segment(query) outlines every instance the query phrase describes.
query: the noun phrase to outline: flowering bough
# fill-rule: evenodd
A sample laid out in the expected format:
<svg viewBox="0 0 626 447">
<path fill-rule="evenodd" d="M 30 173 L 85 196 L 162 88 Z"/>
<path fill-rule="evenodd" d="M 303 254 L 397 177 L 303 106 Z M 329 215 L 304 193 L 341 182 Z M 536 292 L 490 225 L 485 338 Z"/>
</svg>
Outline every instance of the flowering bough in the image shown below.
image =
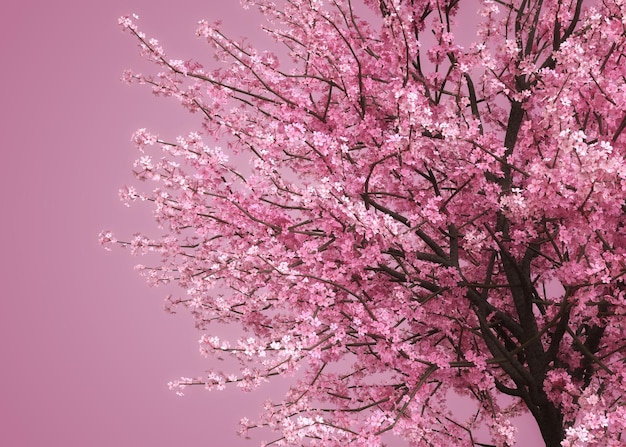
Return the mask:
<svg viewBox="0 0 626 447">
<path fill-rule="evenodd" d="M 140 268 L 154 284 L 175 280 L 187 293 L 183 298 L 169 298 L 169 305 L 187 307 L 205 333 L 200 346 L 206 356 L 238 358 L 241 369 L 232 375 L 215 372 L 171 383 L 177 390 L 194 384 L 217 390 L 232 384 L 248 391 L 273 378 L 298 373 L 298 380 L 281 402 L 267 404 L 259 422 L 242 421 L 242 430 L 265 425 L 279 432 L 273 445 L 380 446 L 382 434 L 392 433 L 415 445 L 512 445 L 515 431 L 510 418 L 528 411 L 535 419 L 547 446 L 624 445 L 626 376 L 625 356 L 626 192 L 626 20 L 622 0 L 586 3 L 582 0 L 483 0 L 477 9 L 479 23 L 476 36 L 459 43 L 458 0 L 363 0 L 360 11 L 351 0 L 287 0 L 281 8 L 268 0 L 244 1 L 245 6 L 257 5 L 268 21 L 267 33 L 288 50 L 291 68 L 282 68 L 276 56 L 229 39 L 217 27 L 201 21 L 197 33 L 212 46 L 225 66 L 211 71 L 195 61 L 169 60 L 157 41 L 143 36 L 132 17 L 120 18 L 120 25 L 138 39 L 142 54 L 161 68 L 156 76 L 125 72 L 125 81 L 151 85 L 155 94 L 177 98 L 189 111 L 203 115 L 202 129 L 171 142 L 142 129 L 132 139 L 144 153 L 135 165 L 137 177 L 159 185 L 150 193 L 124 188 L 124 201 L 151 201 L 166 235 L 153 239 L 138 234 L 128 242 L 118 241 L 110 231 L 102 232 L 101 241 L 163 254 L 160 265 Z M 475 401 L 472 417 L 463 420 L 445 407 L 450 390 Z M 246 334 L 239 342 L 222 340 L 211 333 L 212 323 L 239 324 Z M 233 156 L 250 158 L 249 168 L 228 160 Z M 479 440 L 479 427 L 488 427 L 492 440 Z M 228 148 L 212 147 L 209 139 L 222 139 Z"/>
</svg>

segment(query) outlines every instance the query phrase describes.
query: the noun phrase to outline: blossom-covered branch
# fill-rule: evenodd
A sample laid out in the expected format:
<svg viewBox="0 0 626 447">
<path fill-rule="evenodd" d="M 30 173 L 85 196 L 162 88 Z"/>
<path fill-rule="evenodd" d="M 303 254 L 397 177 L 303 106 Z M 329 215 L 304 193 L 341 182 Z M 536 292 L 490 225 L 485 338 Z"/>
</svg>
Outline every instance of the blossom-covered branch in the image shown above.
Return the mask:
<svg viewBox="0 0 626 447">
<path fill-rule="evenodd" d="M 138 39 L 142 54 L 160 68 L 155 76 L 126 71 L 125 80 L 152 86 L 154 94 L 176 98 L 191 112 L 203 114 L 202 129 L 170 141 L 141 128 L 132 139 L 143 152 L 135 167 L 138 179 L 156 182 L 156 189 L 141 193 L 131 186 L 122 191 L 124 201 L 150 201 L 165 234 L 155 239 L 140 235 L 121 243 L 108 230 L 100 241 L 163 254 L 159 266 L 140 267 L 154 285 L 175 280 L 187 294 L 168 303 L 187 307 L 202 330 L 201 349 L 205 355 L 238 359 L 241 370 L 230 374 L 215 371 L 171 383 L 174 389 L 197 385 L 220 389 L 230 383 L 249 390 L 272 378 L 299 374 L 283 400 L 266 405 L 264 415 L 258 422 L 242 421 L 242 433 L 255 426 L 268 426 L 280 433 L 271 445 L 380 446 L 382 434 L 391 432 L 414 445 L 513 445 L 515 428 L 510 419 L 526 411 L 535 419 L 547 446 L 622 445 L 626 419 L 625 318 L 626 232 L 626 21 L 623 1 L 482 0 L 478 8 L 461 9 L 463 15 L 477 13 L 476 35 L 464 38 L 458 20 L 459 0 L 362 0 L 286 0 L 280 7 L 268 0 L 249 0 L 267 17 L 266 31 L 285 49 L 291 61 L 281 64 L 277 55 L 228 38 L 217 26 L 202 20 L 196 33 L 210 44 L 224 66 L 208 70 L 198 61 L 169 60 L 159 43 L 140 32 L 133 17 L 122 17 L 119 24 Z M 464 420 L 445 406 L 450 390 L 474 401 L 475 412 Z M 235 343 L 211 334 L 214 323 L 238 324 L 244 336 Z M 480 439 L 480 427 L 488 427 L 491 439 Z M 230 160 L 249 159 L 248 167 Z"/>
</svg>

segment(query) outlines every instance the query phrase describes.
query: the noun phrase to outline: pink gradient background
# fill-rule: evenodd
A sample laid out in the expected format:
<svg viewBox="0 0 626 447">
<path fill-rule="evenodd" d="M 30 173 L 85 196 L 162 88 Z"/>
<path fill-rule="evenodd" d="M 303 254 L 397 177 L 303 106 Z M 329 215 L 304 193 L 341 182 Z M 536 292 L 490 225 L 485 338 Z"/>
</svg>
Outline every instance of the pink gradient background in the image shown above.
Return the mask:
<svg viewBox="0 0 626 447">
<path fill-rule="evenodd" d="M 171 316 L 162 311 L 165 290 L 148 288 L 132 268 L 139 260 L 120 250 L 105 253 L 96 241 L 100 230 L 108 228 L 123 236 L 153 228 L 149 206 L 125 208 L 118 200 L 117 189 L 134 181 L 129 171 L 137 155 L 128 138 L 139 127 L 147 127 L 169 137 L 192 130 L 195 122 L 175 102 L 154 98 L 147 88 L 125 86 L 118 80 L 124 67 L 143 68 L 131 35 L 121 33 L 116 22 L 119 15 L 135 12 L 141 16 L 140 26 L 148 35 L 158 37 L 172 58 L 210 57 L 207 47 L 193 35 L 198 19 L 222 19 L 230 35 L 258 36 L 258 19 L 253 11 L 242 11 L 237 0 L 120 1 L 24 0 L 0 8 L 2 151 L 0 242 L 2 248 L 0 330 L 0 445 L 13 447 L 196 446 L 258 446 L 235 435 L 240 416 L 257 417 L 261 404 L 275 388 L 266 387 L 251 395 L 232 389 L 215 394 L 192 389 L 182 399 L 167 389 L 167 382 L 182 375 L 193 376 L 208 368 L 197 349 L 198 333 L 185 313 Z M 519 445 L 537 445 L 532 426 L 521 429 Z"/>
</svg>

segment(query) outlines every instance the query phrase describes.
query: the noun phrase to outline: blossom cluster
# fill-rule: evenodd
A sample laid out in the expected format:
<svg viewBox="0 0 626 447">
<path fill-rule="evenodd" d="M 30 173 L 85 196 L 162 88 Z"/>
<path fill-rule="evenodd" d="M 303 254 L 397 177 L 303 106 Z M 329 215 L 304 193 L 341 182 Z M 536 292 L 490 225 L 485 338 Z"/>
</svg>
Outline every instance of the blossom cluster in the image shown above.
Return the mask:
<svg viewBox="0 0 626 447">
<path fill-rule="evenodd" d="M 240 368 L 231 374 L 215 371 L 170 383 L 177 392 L 194 385 L 219 390 L 230 385 L 249 391 L 276 377 L 293 377 L 293 386 L 280 402 L 269 403 L 259 421 L 242 420 L 242 435 L 252 427 L 267 426 L 279 433 L 273 445 L 379 447 L 385 434 L 401 436 L 412 446 L 481 445 L 475 433 L 489 432 L 494 446 L 513 446 L 516 430 L 511 421 L 524 408 L 535 417 L 547 446 L 619 445 L 626 423 L 621 394 L 626 392 L 624 357 L 626 293 L 626 19 L 622 0 L 606 0 L 596 5 L 548 0 L 481 1 L 475 39 L 464 43 L 455 18 L 461 6 L 454 0 L 363 0 L 370 10 L 360 10 L 350 1 L 288 1 L 280 8 L 268 0 L 246 0 L 247 8 L 255 4 L 268 20 L 267 33 L 286 48 L 292 63 L 282 65 L 279 56 L 227 37 L 218 25 L 201 20 L 196 34 L 209 43 L 224 66 L 212 70 L 195 61 L 170 60 L 161 44 L 139 32 L 135 17 L 122 17 L 119 24 L 138 40 L 141 53 L 159 67 L 156 75 L 125 72 L 124 81 L 149 85 L 156 95 L 177 98 L 187 110 L 204 116 L 201 130 L 170 139 L 140 128 L 131 139 L 141 153 L 133 168 L 138 179 L 156 185 L 150 192 L 128 186 L 119 193 L 125 203 L 150 202 L 165 235 L 153 238 L 138 234 L 123 242 L 108 231 L 101 232 L 101 244 L 128 246 L 133 254 L 159 253 L 160 265 L 138 267 L 153 285 L 176 281 L 183 293 L 167 299 L 169 308 L 186 307 L 204 333 L 199 348 L 208 359 L 231 357 Z M 444 404 L 450 391 L 472 399 L 477 409 L 470 418 L 462 418 Z M 219 324 L 239 325 L 242 337 L 226 341 L 213 329 Z"/>
</svg>

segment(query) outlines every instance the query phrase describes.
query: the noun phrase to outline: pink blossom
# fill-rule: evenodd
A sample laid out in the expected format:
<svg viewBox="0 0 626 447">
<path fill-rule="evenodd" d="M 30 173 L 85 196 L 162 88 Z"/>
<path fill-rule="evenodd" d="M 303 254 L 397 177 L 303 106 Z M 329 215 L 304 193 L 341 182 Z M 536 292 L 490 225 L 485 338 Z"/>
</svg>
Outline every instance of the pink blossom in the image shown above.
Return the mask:
<svg viewBox="0 0 626 447">
<path fill-rule="evenodd" d="M 115 244 L 118 240 L 114 237 L 112 232 L 107 230 L 105 230 L 99 233 L 99 242 L 105 249 L 109 251 L 113 248 L 110 247 Z"/>
<path fill-rule="evenodd" d="M 290 62 L 224 35 L 219 23 L 200 22 L 196 33 L 210 45 L 222 66 L 209 71 L 196 61 L 170 58 L 157 40 L 140 33 L 133 17 L 121 17 L 119 25 L 137 39 L 141 54 L 156 65 L 153 74 L 124 73 L 125 81 L 147 84 L 156 95 L 172 98 L 203 120 L 197 131 L 167 141 L 141 128 L 131 138 L 142 153 L 133 168 L 137 178 L 155 184 L 140 191 L 131 185 L 120 190 L 122 201 L 152 203 L 160 234 L 152 238 L 138 233 L 124 243 L 105 230 L 99 240 L 107 248 L 114 243 L 137 254 L 156 252 L 155 265 L 138 267 L 151 285 L 177 283 L 182 293 L 167 299 L 166 309 L 185 308 L 204 332 L 199 351 L 211 361 L 231 357 L 239 368 L 226 374 L 213 368 L 201 377 L 177 379 L 169 384 L 178 393 L 194 385 L 217 391 L 231 385 L 250 392 L 268 381 L 290 376 L 295 383 L 277 404 L 268 404 L 257 421 L 242 420 L 241 435 L 258 426 L 277 431 L 274 445 L 378 447 L 389 434 L 416 446 L 477 445 L 478 433 L 487 432 L 492 445 L 512 446 L 516 439 L 515 417 L 524 412 L 534 415 L 547 447 L 621 445 L 626 427 L 626 368 L 623 360 L 626 258 L 626 53 L 625 10 L 622 0 L 579 3 L 482 0 L 480 7 L 467 12 L 459 2 L 363 0 L 366 10 L 352 2 L 246 0 L 246 7 L 256 5 L 268 20 L 268 33 L 289 52 Z M 465 421 L 445 404 L 451 391 L 467 397 L 477 410 Z M 232 341 L 216 335 L 221 324 L 239 327 L 241 334 Z M 471 38 L 459 32 L 466 13 L 479 22 Z"/>
</svg>

